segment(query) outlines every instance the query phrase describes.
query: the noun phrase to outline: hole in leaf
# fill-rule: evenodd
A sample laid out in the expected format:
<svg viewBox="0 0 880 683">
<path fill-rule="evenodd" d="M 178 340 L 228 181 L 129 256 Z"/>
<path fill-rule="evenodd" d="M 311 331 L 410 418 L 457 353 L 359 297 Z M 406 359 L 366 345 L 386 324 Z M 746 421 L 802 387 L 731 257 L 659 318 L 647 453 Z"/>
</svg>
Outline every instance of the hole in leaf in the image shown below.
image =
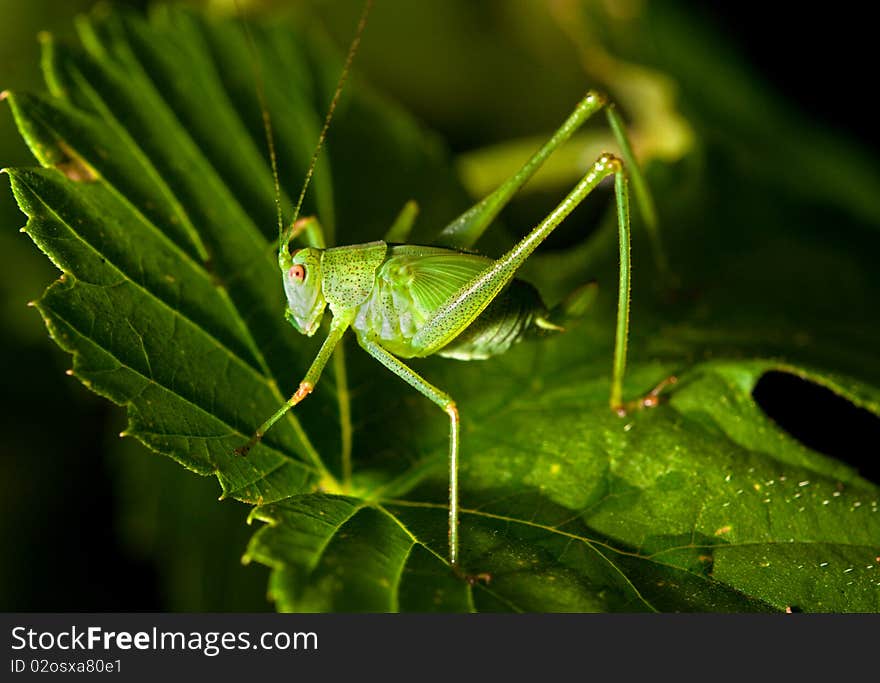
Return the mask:
<svg viewBox="0 0 880 683">
<path fill-rule="evenodd" d="M 877 446 L 880 441 L 880 418 L 828 389 L 787 372 L 769 371 L 762 376 L 753 390 L 753 398 L 769 417 L 803 445 L 855 467 L 864 478 L 880 484 L 880 459 Z"/>
</svg>

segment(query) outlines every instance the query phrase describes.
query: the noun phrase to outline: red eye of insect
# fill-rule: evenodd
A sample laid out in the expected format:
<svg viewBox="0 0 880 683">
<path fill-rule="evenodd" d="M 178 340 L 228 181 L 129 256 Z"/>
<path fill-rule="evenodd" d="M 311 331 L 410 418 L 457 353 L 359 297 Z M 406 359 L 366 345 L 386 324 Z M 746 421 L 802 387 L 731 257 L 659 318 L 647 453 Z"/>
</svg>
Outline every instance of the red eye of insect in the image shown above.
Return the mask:
<svg viewBox="0 0 880 683">
<path fill-rule="evenodd" d="M 299 281 L 303 281 L 305 278 L 305 268 L 299 264 L 294 264 L 289 270 L 289 276 L 293 279 Z"/>
</svg>

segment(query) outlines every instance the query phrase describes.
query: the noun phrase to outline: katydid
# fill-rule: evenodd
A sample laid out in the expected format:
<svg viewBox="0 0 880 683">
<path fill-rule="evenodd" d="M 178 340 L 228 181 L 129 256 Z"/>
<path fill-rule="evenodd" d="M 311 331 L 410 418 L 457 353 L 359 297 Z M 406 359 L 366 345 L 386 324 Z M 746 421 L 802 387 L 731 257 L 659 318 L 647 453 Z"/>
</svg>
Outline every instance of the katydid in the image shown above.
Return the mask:
<svg viewBox="0 0 880 683">
<path fill-rule="evenodd" d="M 507 351 L 513 344 L 536 333 L 561 331 L 560 318 L 583 309 L 592 290 L 583 287 L 550 312 L 533 286 L 514 277 L 517 270 L 545 238 L 605 179 L 613 176 L 620 249 L 619 298 L 609 408 L 623 414 L 627 408 L 622 395 L 629 319 L 630 253 L 628 174 L 633 180 L 642 215 L 651 221 L 654 215 L 647 189 L 634 161 L 622 122 L 613 105 L 599 92 L 589 91 L 550 139 L 506 183 L 443 228 L 431 245 L 406 244 L 418 208 L 410 201 L 381 241 L 327 248 L 317 217 L 297 219 L 302 199 L 365 22 L 368 2 L 331 105 L 290 227 L 283 231 L 279 204 L 278 264 L 287 301 L 286 318 L 297 331 L 309 337 L 318 331 L 328 306 L 332 315 L 325 340 L 294 394 L 257 429 L 250 441 L 235 451 L 244 456 L 280 418 L 314 391 L 323 370 L 346 331 L 352 328 L 360 346 L 372 357 L 443 410 L 449 418 L 449 563 L 459 572 L 458 500 L 459 415 L 454 398 L 413 371 L 403 360 L 437 355 L 460 360 L 481 360 Z M 564 143 L 584 122 L 603 108 L 624 159 L 603 153 L 557 207 L 508 252 L 495 261 L 470 250 L 519 189 L 530 179 L 552 152 Z M 264 107 L 264 120 L 274 172 L 276 167 L 269 123 Z M 657 389 L 633 405 L 656 405 Z M 302 240 L 304 247 L 291 248 L 294 239 Z"/>
</svg>

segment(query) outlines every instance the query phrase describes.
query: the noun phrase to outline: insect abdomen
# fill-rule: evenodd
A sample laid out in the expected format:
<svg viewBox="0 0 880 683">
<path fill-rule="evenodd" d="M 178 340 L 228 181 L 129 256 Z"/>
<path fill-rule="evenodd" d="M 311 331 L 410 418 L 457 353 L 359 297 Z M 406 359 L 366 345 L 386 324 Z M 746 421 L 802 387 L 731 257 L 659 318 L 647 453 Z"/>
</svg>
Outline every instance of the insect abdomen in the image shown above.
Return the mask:
<svg viewBox="0 0 880 683">
<path fill-rule="evenodd" d="M 511 346 L 526 337 L 533 329 L 536 319 L 541 318 L 547 314 L 547 310 L 536 289 L 529 283 L 519 280 L 513 280 L 509 286 L 479 315 L 477 319 L 451 342 L 437 352 L 441 356 L 463 360 L 483 359 L 506 352 Z"/>
</svg>

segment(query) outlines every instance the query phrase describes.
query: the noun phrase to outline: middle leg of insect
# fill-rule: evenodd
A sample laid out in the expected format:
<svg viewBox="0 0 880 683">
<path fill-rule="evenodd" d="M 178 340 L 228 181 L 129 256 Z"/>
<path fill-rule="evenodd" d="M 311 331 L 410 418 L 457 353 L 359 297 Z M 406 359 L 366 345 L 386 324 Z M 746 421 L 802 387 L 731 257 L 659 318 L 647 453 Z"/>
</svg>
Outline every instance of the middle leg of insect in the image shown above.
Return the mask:
<svg viewBox="0 0 880 683">
<path fill-rule="evenodd" d="M 524 261 L 601 181 L 614 176 L 620 248 L 619 298 L 609 407 L 621 413 L 628 407 L 622 396 L 629 320 L 630 256 L 628 174 L 640 190 L 635 195 L 647 220 L 653 221 L 653 208 L 626 139 L 623 126 L 612 106 L 606 108 L 607 117 L 621 148 L 623 160 L 610 154 L 602 154 L 558 206 L 500 259 L 494 260 L 467 252 L 513 196 L 540 166 L 584 121 L 607 104 L 605 97 L 590 91 L 551 138 L 507 182 L 445 227 L 431 246 L 393 245 L 389 241 L 405 241 L 417 213 L 414 203 L 406 206 L 383 241 L 325 249 L 318 221 L 312 218 L 297 222 L 280 240 L 278 260 L 288 304 L 287 318 L 298 331 L 311 337 L 319 327 L 327 305 L 333 314 L 329 334 L 295 394 L 270 417 L 238 453 L 243 454 L 258 443 L 269 428 L 312 391 L 345 330 L 352 327 L 363 350 L 446 412 L 449 418 L 449 561 L 459 573 L 458 498 L 459 414 L 453 398 L 418 375 L 400 359 L 438 355 L 464 360 L 482 359 L 504 352 L 519 340 L 536 333 L 559 329 L 534 287 L 513 277 Z M 291 251 L 290 245 L 295 231 L 308 245 Z M 582 309 L 582 302 L 569 301 L 568 310 Z M 584 300 L 593 290 L 587 289 L 577 296 Z"/>
</svg>

